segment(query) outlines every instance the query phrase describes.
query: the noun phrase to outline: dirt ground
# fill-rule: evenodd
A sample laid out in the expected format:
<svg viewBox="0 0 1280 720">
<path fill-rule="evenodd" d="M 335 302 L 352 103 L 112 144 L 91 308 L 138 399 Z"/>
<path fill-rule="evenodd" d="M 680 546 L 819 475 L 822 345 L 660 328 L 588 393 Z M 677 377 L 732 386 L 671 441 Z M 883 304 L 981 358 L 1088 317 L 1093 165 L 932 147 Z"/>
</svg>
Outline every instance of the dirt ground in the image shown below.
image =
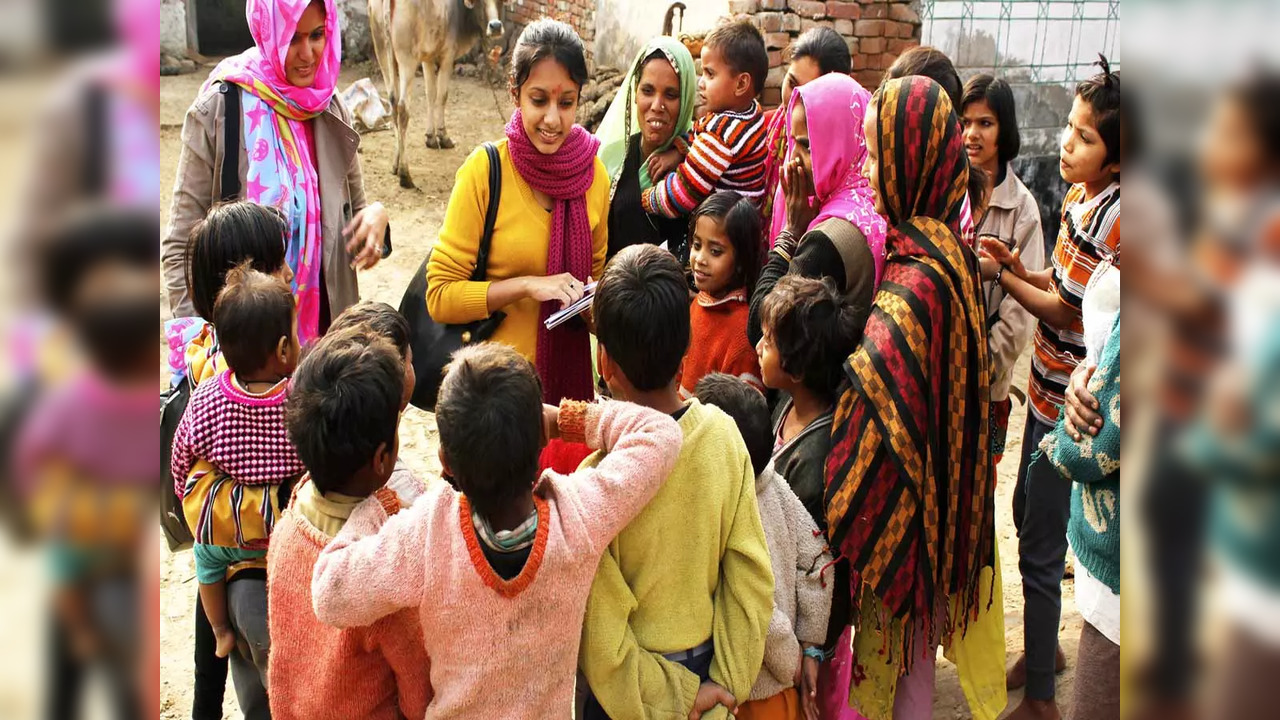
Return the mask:
<svg viewBox="0 0 1280 720">
<path fill-rule="evenodd" d="M 418 190 L 402 190 L 390 170 L 395 141 L 390 131 L 374 132 L 362 137 L 361 152 L 367 196 L 387 206 L 393 227 L 394 255 L 360 276 L 361 297 L 398 305 L 403 290 L 438 233 L 456 170 L 470 150 L 483 141 L 500 137 L 511 106 L 504 93 L 494 91 L 474 79 L 454 78 L 445 122 L 457 146 L 453 151 L 428 150 L 423 143 L 424 124 L 418 119 L 411 123 L 407 154 Z M 193 690 L 193 612 L 196 587 L 191 553 L 167 554 L 163 561 L 160 606 L 161 659 L 160 664 L 161 717 L 166 720 L 189 717 Z M 997 530 L 1002 566 L 1008 661 L 1012 661 L 1022 649 L 1022 597 L 1017 565 L 1016 539 L 1010 509 L 1018 458 L 1016 451 L 1007 454 L 1000 467 L 997 497 Z M 184 114 L 207 73 L 207 68 L 192 75 L 161 78 L 161 126 L 162 227 L 167 223 L 172 179 L 176 170 L 181 144 L 180 133 Z M 425 478 L 438 474 L 434 416 L 410 407 L 401 426 L 401 456 Z M 953 666 L 939 655 L 938 682 L 933 717 L 948 720 L 971 717 Z M 1070 663 L 1058 681 L 1058 698 L 1068 699 L 1081 620 L 1075 608 L 1072 581 L 1065 581 L 1061 641 Z M 373 77 L 380 87 L 376 69 L 364 64 L 344 68 L 340 88 L 362 77 Z M 1010 423 L 1009 448 L 1018 449 L 1026 410 L 1016 403 Z M 242 718 L 229 686 L 224 707 L 224 718 Z M 418 84 L 412 116 L 422 118 L 425 104 Z M 1025 387 L 1028 359 L 1025 355 L 1019 367 L 1017 384 Z M 167 300 L 161 299 L 161 317 L 168 318 Z M 1021 692 L 1011 694 L 1011 703 L 1020 699 Z"/>
</svg>

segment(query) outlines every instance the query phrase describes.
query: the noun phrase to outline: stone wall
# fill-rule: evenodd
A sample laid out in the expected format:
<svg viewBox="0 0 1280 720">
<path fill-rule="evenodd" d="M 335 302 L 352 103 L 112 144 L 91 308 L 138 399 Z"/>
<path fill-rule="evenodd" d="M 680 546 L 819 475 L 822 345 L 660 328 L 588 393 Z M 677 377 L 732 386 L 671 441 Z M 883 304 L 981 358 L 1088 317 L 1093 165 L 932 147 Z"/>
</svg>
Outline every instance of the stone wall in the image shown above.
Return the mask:
<svg viewBox="0 0 1280 720">
<path fill-rule="evenodd" d="M 799 34 L 819 25 L 833 28 L 846 39 L 852 56 L 853 76 L 868 90 L 877 87 L 885 71 L 903 51 L 920 43 L 921 20 L 914 0 L 827 0 L 729 0 L 729 10 L 733 18 L 749 18 L 764 34 L 770 62 L 770 69 L 761 101 L 768 107 L 780 103 L 782 82 L 789 59 L 787 49 Z"/>
</svg>

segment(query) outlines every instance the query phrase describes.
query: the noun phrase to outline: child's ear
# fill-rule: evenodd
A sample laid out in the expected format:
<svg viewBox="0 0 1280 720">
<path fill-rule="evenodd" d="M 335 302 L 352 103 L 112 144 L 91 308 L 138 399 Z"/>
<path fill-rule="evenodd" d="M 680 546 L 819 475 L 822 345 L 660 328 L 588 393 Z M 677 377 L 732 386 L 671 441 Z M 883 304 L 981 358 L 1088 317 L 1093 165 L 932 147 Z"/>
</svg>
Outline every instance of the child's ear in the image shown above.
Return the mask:
<svg viewBox="0 0 1280 720">
<path fill-rule="evenodd" d="M 447 476 L 452 476 L 452 474 L 443 447 L 438 447 L 437 455 L 440 462 L 443 474 Z"/>
<path fill-rule="evenodd" d="M 752 77 L 749 73 L 740 73 L 736 76 L 734 91 L 736 96 L 754 97 L 754 89 Z"/>
<path fill-rule="evenodd" d="M 601 378 L 608 384 L 613 380 L 614 370 L 613 364 L 603 344 L 598 342 L 597 347 L 597 362 Z"/>
<path fill-rule="evenodd" d="M 1115 162 L 1107 166 L 1107 170 L 1111 173 L 1113 181 L 1118 181 L 1120 177 L 1121 167 L 1121 162 Z"/>
<path fill-rule="evenodd" d="M 278 361 L 283 365 L 288 365 L 290 357 L 291 345 L 291 339 L 287 336 L 281 336 L 278 341 L 276 349 L 276 356 Z"/>
<path fill-rule="evenodd" d="M 394 466 L 394 457 L 390 447 L 385 443 L 380 443 L 373 456 L 372 461 L 373 469 L 378 476 L 389 476 Z"/>
</svg>

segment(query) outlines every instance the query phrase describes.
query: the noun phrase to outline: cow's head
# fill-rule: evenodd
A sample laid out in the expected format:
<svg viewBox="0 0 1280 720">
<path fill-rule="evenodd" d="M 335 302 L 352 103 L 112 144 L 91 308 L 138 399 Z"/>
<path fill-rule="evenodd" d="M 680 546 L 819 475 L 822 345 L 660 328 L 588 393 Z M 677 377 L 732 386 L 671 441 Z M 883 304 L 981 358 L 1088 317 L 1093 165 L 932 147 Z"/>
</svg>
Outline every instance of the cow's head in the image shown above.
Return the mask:
<svg viewBox="0 0 1280 720">
<path fill-rule="evenodd" d="M 503 32 L 503 26 L 498 0 L 463 0 L 463 4 L 468 10 L 477 11 L 477 3 L 482 3 L 478 18 L 488 37 L 500 37 Z"/>
</svg>

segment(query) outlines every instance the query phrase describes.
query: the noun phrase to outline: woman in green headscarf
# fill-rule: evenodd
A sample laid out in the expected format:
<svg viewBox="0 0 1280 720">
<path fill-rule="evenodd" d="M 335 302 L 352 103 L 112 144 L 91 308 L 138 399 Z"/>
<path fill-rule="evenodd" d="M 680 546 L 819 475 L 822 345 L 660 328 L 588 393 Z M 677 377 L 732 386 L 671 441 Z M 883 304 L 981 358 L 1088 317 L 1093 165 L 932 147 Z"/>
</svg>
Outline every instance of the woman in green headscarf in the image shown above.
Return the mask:
<svg viewBox="0 0 1280 720">
<path fill-rule="evenodd" d="M 609 234 L 608 258 L 630 245 L 642 243 L 664 245 L 683 262 L 687 261 L 687 220 L 671 219 L 647 214 L 641 206 L 641 193 L 653 185 L 649 158 L 671 147 L 677 138 L 686 137 L 692 125 L 697 81 L 693 58 L 683 44 L 670 36 L 658 36 L 649 41 L 639 52 L 597 132 L 601 145 L 598 153 L 608 172 L 611 182 L 608 228 Z"/>
</svg>

